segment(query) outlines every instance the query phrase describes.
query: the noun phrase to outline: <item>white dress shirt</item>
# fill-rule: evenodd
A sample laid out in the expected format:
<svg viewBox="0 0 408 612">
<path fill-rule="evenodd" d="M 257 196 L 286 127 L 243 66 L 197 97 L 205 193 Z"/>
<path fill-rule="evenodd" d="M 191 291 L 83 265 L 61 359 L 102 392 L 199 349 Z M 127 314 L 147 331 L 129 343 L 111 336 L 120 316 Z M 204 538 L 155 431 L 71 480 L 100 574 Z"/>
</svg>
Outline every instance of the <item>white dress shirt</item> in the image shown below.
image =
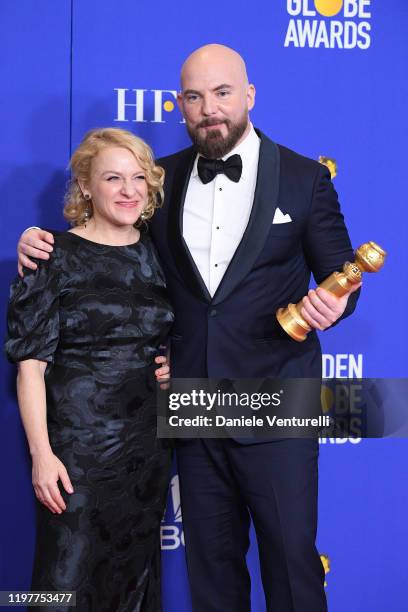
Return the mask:
<svg viewBox="0 0 408 612">
<path fill-rule="evenodd" d="M 198 175 L 197 169 L 198 155 L 195 161 L 188 185 L 183 212 L 183 236 L 195 263 L 211 296 L 214 295 L 242 238 L 250 217 L 256 184 L 260 141 L 251 123 L 250 132 L 240 144 L 223 158 L 224 161 L 234 154 L 240 154 L 242 161 L 242 176 L 236 184 L 223 174 L 219 174 L 209 183 L 203 184 Z"/>
</svg>

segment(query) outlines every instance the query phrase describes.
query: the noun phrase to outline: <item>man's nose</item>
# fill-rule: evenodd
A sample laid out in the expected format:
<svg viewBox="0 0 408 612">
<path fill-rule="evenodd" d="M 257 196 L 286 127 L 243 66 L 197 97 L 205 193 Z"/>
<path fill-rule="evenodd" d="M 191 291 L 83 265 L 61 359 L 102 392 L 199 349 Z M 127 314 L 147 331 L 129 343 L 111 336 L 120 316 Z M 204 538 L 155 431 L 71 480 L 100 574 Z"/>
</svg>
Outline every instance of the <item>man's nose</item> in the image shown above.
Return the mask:
<svg viewBox="0 0 408 612">
<path fill-rule="evenodd" d="M 209 116 L 216 113 L 217 111 L 217 106 L 215 101 L 212 96 L 205 96 L 203 99 L 202 107 L 202 111 L 203 115 Z"/>
</svg>

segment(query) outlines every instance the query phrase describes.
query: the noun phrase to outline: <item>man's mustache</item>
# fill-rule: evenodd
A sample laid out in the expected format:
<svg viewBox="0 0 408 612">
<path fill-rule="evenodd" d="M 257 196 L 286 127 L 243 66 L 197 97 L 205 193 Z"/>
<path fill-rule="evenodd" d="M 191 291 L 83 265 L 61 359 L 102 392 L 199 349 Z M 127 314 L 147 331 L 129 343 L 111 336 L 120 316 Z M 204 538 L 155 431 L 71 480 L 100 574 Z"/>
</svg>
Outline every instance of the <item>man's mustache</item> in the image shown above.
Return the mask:
<svg viewBox="0 0 408 612">
<path fill-rule="evenodd" d="M 209 120 L 204 120 L 197 125 L 197 128 L 212 127 L 210 126 L 218 125 L 223 123 L 227 125 L 228 125 L 228 121 L 226 120 L 221 120 L 211 119 L 213 120 L 207 119 Z"/>
</svg>

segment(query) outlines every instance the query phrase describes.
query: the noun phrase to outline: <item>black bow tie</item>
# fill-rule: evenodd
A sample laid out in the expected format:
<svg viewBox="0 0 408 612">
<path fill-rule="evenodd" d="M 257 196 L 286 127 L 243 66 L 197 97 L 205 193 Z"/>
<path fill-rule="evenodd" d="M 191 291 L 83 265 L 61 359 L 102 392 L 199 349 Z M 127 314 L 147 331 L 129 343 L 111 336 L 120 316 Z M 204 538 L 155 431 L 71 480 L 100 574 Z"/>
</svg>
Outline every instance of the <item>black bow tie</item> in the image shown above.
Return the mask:
<svg viewBox="0 0 408 612">
<path fill-rule="evenodd" d="M 202 156 L 199 157 L 197 167 L 198 174 L 203 184 L 207 184 L 213 180 L 217 174 L 225 174 L 228 178 L 234 182 L 239 182 L 242 172 L 242 161 L 240 155 L 234 154 L 225 161 L 218 159 L 209 159 Z"/>
</svg>

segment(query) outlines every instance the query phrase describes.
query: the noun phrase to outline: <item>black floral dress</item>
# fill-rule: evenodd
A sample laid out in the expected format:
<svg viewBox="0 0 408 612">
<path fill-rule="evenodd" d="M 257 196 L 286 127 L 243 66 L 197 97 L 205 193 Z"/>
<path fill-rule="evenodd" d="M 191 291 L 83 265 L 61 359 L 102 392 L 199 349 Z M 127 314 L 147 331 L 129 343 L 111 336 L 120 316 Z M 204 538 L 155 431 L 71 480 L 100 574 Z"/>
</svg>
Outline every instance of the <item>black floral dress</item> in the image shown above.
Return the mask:
<svg viewBox="0 0 408 612">
<path fill-rule="evenodd" d="M 37 541 L 32 586 L 32 590 L 77 591 L 77 612 L 156 612 L 160 610 L 160 553 L 159 528 L 164 509 L 170 469 L 171 451 L 167 443 L 156 438 L 156 399 L 154 359 L 172 324 L 173 313 L 167 298 L 164 278 L 148 233 L 142 233 L 138 244 L 121 247 L 101 245 L 68 232 L 55 236 L 54 252 L 48 262 L 40 261 L 37 271 L 25 271 L 25 279 L 17 279 L 12 286 L 9 308 L 6 348 L 9 359 L 15 362 L 32 358 L 48 362 L 45 375 L 48 431 L 53 451 L 65 465 L 75 491 L 71 496 L 59 486 L 68 509 L 59 516 L 38 503 Z M 54 610 L 72 610 L 57 605 Z"/>
</svg>

